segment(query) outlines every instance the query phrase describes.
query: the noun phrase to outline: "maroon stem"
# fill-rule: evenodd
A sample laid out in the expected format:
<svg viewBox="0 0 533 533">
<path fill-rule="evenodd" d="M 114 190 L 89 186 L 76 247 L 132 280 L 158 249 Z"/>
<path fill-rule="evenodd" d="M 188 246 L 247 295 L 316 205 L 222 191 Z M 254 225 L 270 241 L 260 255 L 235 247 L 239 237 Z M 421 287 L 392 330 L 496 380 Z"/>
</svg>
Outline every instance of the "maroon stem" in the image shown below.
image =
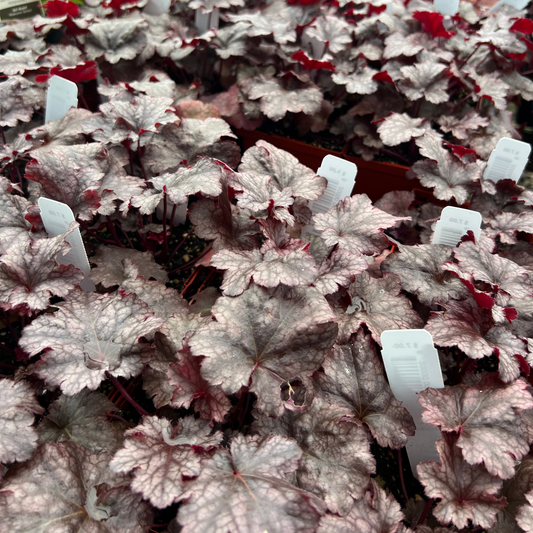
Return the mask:
<svg viewBox="0 0 533 533">
<path fill-rule="evenodd" d="M 427 502 L 419 519 L 417 525 L 422 525 L 425 521 L 429 513 L 434 502 L 434 499 L 429 499 Z"/>
<path fill-rule="evenodd" d="M 212 243 L 210 243 L 204 250 L 203 252 L 199 254 L 196 258 L 181 266 L 167 273 L 169 274 L 169 275 L 176 272 L 186 270 L 191 268 L 194 267 L 195 263 L 198 261 L 208 253 L 212 248 Z"/>
<path fill-rule="evenodd" d="M 138 159 L 141 170 L 145 181 L 148 181 L 147 176 L 143 163 L 141 153 L 140 139 L 142 134 L 139 134 L 138 138 L 137 147 Z"/>
<path fill-rule="evenodd" d="M 403 471 L 402 459 L 401 448 L 400 450 L 399 448 L 398 453 L 399 473 L 402 491 L 407 506 L 409 499 L 406 488 L 404 480 Z"/>
<path fill-rule="evenodd" d="M 81 84 L 79 83 L 77 84 L 78 88 L 78 96 L 80 100 L 81 103 L 85 109 L 89 110 L 89 107 L 84 97 L 83 92 L 83 88 Z"/>
<path fill-rule="evenodd" d="M 118 221 L 115 221 L 116 224 L 120 229 L 123 234 L 129 245 L 132 249 L 135 249 L 130 239 L 125 230 L 123 230 L 123 229 Z"/>
<path fill-rule="evenodd" d="M 183 239 L 177 246 L 174 250 L 165 264 L 165 268 L 169 265 L 174 256 L 177 252 L 183 245 L 194 230 L 194 228 L 192 228 L 186 235 Z"/>
<path fill-rule="evenodd" d="M 106 370 L 106 375 L 117 389 L 124 397 L 133 408 L 142 416 L 149 416 L 149 413 L 133 399 L 124 387 L 118 380 L 118 379 L 113 376 Z"/>
<path fill-rule="evenodd" d="M 81 221 L 82 220 L 77 220 L 77 221 L 82 229 L 97 239 L 101 242 L 105 244 L 115 244 L 115 242 L 111 240 L 105 239 L 97 234 L 94 230 L 90 229 L 85 222 Z"/>
<path fill-rule="evenodd" d="M 118 237 L 115 227 L 112 221 L 109 217 L 106 217 L 106 224 L 108 229 L 113 237 L 115 244 L 119 247 L 124 248 L 123 244 Z"/>
<path fill-rule="evenodd" d="M 114 413 L 107 413 L 106 416 L 113 418 L 127 424 L 129 424 L 129 422 L 119 415 L 118 415 Z"/>
<path fill-rule="evenodd" d="M 167 257 L 168 251 L 167 225 L 167 199 L 166 186 L 164 186 L 163 191 L 163 245 L 161 253 L 159 257 L 160 261 L 165 261 Z"/>
</svg>

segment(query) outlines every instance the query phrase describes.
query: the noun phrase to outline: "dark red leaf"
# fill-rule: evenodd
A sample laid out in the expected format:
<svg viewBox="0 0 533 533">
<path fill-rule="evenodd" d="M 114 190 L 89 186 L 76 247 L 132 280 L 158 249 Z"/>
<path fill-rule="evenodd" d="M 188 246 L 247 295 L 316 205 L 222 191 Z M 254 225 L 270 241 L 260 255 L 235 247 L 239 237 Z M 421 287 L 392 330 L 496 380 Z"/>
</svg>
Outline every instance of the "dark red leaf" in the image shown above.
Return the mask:
<svg viewBox="0 0 533 533">
<path fill-rule="evenodd" d="M 523 37 L 519 39 L 524 42 L 529 51 L 533 51 L 533 43 L 528 39 L 524 37 Z"/>
<path fill-rule="evenodd" d="M 459 158 L 463 158 L 466 155 L 472 155 L 476 157 L 477 157 L 477 154 L 475 150 L 467 148 L 461 145 L 458 145 L 450 143 L 446 141 L 443 142 L 444 146 L 451 149 L 453 154 L 459 157 Z"/>
<path fill-rule="evenodd" d="M 396 86 L 393 80 L 386 70 L 385 70 L 374 75 L 372 79 L 378 81 L 391 84 L 393 87 L 397 87 Z M 387 6 L 382 6 L 385 7 Z"/>
<path fill-rule="evenodd" d="M 380 14 L 386 10 L 387 6 L 386 4 L 380 5 L 382 6 L 375 6 L 371 4 L 368 8 L 368 16 L 372 16 L 374 14 Z"/>
<path fill-rule="evenodd" d="M 50 70 L 50 76 L 56 75 L 73 82 L 76 83 L 93 80 L 97 78 L 97 63 L 93 61 L 86 61 L 72 68 L 67 68 L 63 69 L 60 67 L 55 67 Z"/>
<path fill-rule="evenodd" d="M 518 314 L 516 309 L 514 308 L 505 308 L 504 311 L 505 316 L 509 322 L 510 323 L 517 318 Z"/>
<path fill-rule="evenodd" d="M 70 1 L 56 0 L 50 0 L 44 5 L 46 12 L 47 16 L 53 18 L 66 16 L 77 17 L 80 15 L 80 10 L 79 6 Z"/>
<path fill-rule="evenodd" d="M 434 38 L 441 37 L 448 39 L 452 37 L 456 33 L 452 32 L 446 31 L 443 25 L 444 16 L 440 14 L 432 12 L 425 12 L 417 11 L 413 14 L 413 18 L 421 22 L 423 31 L 429 33 Z"/>
<path fill-rule="evenodd" d="M 524 18 L 520 18 L 510 27 L 510 31 L 516 33 L 523 33 L 529 35 L 533 33 L 533 21 L 529 19 Z"/>
<path fill-rule="evenodd" d="M 304 69 L 308 70 L 312 70 L 323 69 L 331 71 L 335 71 L 335 67 L 331 62 L 327 61 L 320 61 L 309 58 L 302 50 L 294 53 L 291 58 L 296 61 L 303 66 Z"/>
</svg>

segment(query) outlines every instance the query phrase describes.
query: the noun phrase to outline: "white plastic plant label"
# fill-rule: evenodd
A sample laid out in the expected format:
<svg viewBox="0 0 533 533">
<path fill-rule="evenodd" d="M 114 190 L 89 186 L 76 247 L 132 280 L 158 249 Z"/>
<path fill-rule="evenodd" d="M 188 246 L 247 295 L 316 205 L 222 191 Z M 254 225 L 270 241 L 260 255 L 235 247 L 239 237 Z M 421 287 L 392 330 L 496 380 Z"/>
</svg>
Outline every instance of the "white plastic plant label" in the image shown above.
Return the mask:
<svg viewBox="0 0 533 533">
<path fill-rule="evenodd" d="M 452 16 L 458 13 L 459 7 L 459 0 L 434 0 L 434 6 L 441 14 L 446 15 Z"/>
<path fill-rule="evenodd" d="M 482 217 L 479 212 L 450 206 L 446 206 L 441 213 L 440 220 L 437 222 L 432 244 L 440 244 L 454 247 L 460 242 L 462 237 L 471 229 L 477 242 L 480 238 Z"/>
<path fill-rule="evenodd" d="M 211 12 L 207 13 L 200 8 L 195 11 L 195 25 L 199 33 L 202 34 L 213 28 L 217 29 L 219 25 L 219 8 L 214 8 Z"/>
<path fill-rule="evenodd" d="M 310 204 L 310 208 L 313 214 L 323 213 L 328 211 L 334 207 L 339 201 L 351 195 L 355 183 L 358 170 L 357 166 L 353 163 L 332 155 L 326 155 L 322 161 L 321 165 L 317 171 L 318 175 L 328 180 L 327 188 L 321 197 Z"/>
<path fill-rule="evenodd" d="M 40 0 L 0 0 L 0 21 L 2 22 L 12 20 L 30 19 L 37 15 L 42 15 L 43 13 Z"/>
<path fill-rule="evenodd" d="M 59 76 L 52 76 L 47 93 L 45 116 L 45 124 L 53 120 L 57 120 L 63 118 L 67 113 L 71 107 L 77 108 L 78 104 L 78 89 L 76 84 Z"/>
<path fill-rule="evenodd" d="M 491 13 L 495 11 L 500 7 L 505 4 L 509 5 L 519 10 L 524 9 L 530 2 L 530 0 L 501 0 L 493 6 L 489 11 L 489 13 Z"/>
<path fill-rule="evenodd" d="M 188 203 L 178 205 L 175 211 L 173 220 L 171 220 L 171 225 L 174 226 L 180 225 L 185 223 L 186 219 Z M 162 220 L 164 215 L 164 201 L 166 200 L 161 200 L 157 207 L 157 215 L 160 220 Z M 167 220 L 171 219 L 174 206 L 175 205 L 166 198 L 167 206 Z"/>
<path fill-rule="evenodd" d="M 69 206 L 63 203 L 46 198 L 42 197 L 37 201 L 41 212 L 41 216 L 46 231 L 51 238 L 66 232 L 71 222 L 75 221 L 73 213 Z M 80 287 L 87 291 L 95 291 L 95 286 L 89 276 L 90 268 L 85 248 L 78 228 L 65 239 L 71 245 L 71 249 L 64 257 L 59 253 L 55 260 L 60 264 L 65 265 L 72 264 L 84 273 L 85 278 Z"/>
<path fill-rule="evenodd" d="M 438 354 L 431 335 L 428 331 L 420 329 L 411 330 L 388 330 L 381 333 L 382 355 L 389 383 L 395 396 L 412 415 L 416 425 L 416 432 L 413 437 L 409 437 L 406 448 L 413 473 L 416 477 L 416 465 L 422 462 L 430 460 L 438 460 L 435 443 L 440 437 L 440 432 L 437 427 L 422 423 L 421 416 L 423 409 L 418 402 L 418 393 L 428 388 L 441 389 L 444 385 Z"/>
<path fill-rule="evenodd" d="M 491 154 L 483 177 L 494 182 L 504 179 L 509 179 L 518 182 L 528 161 L 531 150 L 531 146 L 527 143 L 515 139 L 507 138 L 501 138 L 496 147 Z"/>
</svg>

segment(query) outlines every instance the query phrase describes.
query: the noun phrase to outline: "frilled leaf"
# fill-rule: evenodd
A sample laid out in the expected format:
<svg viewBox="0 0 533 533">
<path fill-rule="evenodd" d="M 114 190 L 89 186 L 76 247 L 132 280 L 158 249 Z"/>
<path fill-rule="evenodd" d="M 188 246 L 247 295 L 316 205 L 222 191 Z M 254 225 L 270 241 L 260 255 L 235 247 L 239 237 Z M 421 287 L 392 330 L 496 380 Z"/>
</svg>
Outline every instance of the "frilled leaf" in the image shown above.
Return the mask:
<svg viewBox="0 0 533 533">
<path fill-rule="evenodd" d="M 525 342 L 515 336 L 510 330 L 503 326 L 495 326 L 490 314 L 479 307 L 473 299 L 469 299 L 459 302 L 451 300 L 444 304 L 446 311 L 432 314 L 425 328 L 431 333 L 436 345 L 441 346 L 456 346 L 471 358 L 478 359 L 495 353 L 499 359 L 499 370 L 501 379 L 505 382 L 514 381 L 520 374 L 520 358 L 527 358 L 527 348 Z"/>
<path fill-rule="evenodd" d="M 445 115 L 438 117 L 437 121 L 443 132 L 451 132 L 454 137 L 461 140 L 465 140 L 468 139 L 471 131 L 475 131 L 482 127 L 488 126 L 490 120 L 486 117 L 483 117 L 474 111 L 470 111 L 461 119 L 454 115 Z"/>
<path fill-rule="evenodd" d="M 68 111 L 64 117 L 60 119 L 51 121 L 43 126 L 34 129 L 27 135 L 32 139 L 36 141 L 41 141 L 43 146 L 53 147 L 85 143 L 82 126 L 83 121 L 92 115 L 91 111 L 84 109 L 80 109 L 72 107 Z"/>
<path fill-rule="evenodd" d="M 95 263 L 98 267 L 91 269 L 91 278 L 96 285 L 100 283 L 105 287 L 111 287 L 115 285 L 121 285 L 126 279 L 126 270 L 127 266 L 124 261 L 129 260 L 137 268 L 138 274 L 147 279 L 153 278 L 162 283 L 168 282 L 168 278 L 167 274 L 163 267 L 155 262 L 152 252 L 142 252 L 128 248 L 121 248 L 110 245 L 99 247 L 96 254 L 90 258 L 91 263 Z"/>
<path fill-rule="evenodd" d="M 428 101 L 434 104 L 440 104 L 448 101 L 449 96 L 447 92 L 448 82 L 448 78 L 442 75 L 446 69 L 445 65 L 431 61 L 424 61 L 411 66 L 405 66 L 400 69 L 403 79 L 399 81 L 398 86 L 401 92 L 405 94 L 409 100 L 417 100 L 423 97 Z"/>
<path fill-rule="evenodd" d="M 45 98 L 45 94 L 44 90 L 21 76 L 10 76 L 7 80 L 0 82 L 0 126 L 16 127 L 19 121 L 24 122 L 30 122 L 33 116 L 34 110 L 44 106 Z"/>
<path fill-rule="evenodd" d="M 107 413 L 118 411 L 115 405 L 101 394 L 84 390 L 77 395 L 70 397 L 63 395 L 49 406 L 47 415 L 38 427 L 39 443 L 52 442 L 72 441 L 82 445 L 94 453 L 114 450 L 117 445 L 117 433 L 106 417 Z"/>
<path fill-rule="evenodd" d="M 423 34 L 419 33 L 412 33 L 405 36 L 399 32 L 394 32 L 387 36 L 384 42 L 386 46 L 384 52 L 384 58 L 389 59 L 401 56 L 411 57 L 414 56 L 424 49 L 425 40 Z"/>
<path fill-rule="evenodd" d="M 486 229 L 487 235 L 494 237 L 498 236 L 501 242 L 507 244 L 513 244 L 517 242 L 516 234 L 519 230 L 533 235 L 533 212 L 528 211 L 524 211 L 520 213 L 505 212 L 501 213 L 497 213 L 488 218 L 484 221 L 490 226 Z"/>
<path fill-rule="evenodd" d="M 425 489 L 426 495 L 431 498 L 437 498 L 441 500 L 433 511 L 434 516 L 443 524 L 453 523 L 458 528 L 467 527 L 469 519 L 476 526 L 489 528 L 494 525 L 497 513 L 506 506 L 505 498 L 495 498 L 503 484 L 501 479 L 488 473 L 481 465 L 469 465 L 462 457 L 461 451 L 455 444 L 454 435 L 446 434 L 443 438 L 436 443 L 440 463 L 433 461 L 417 465 L 418 476 Z"/>
<path fill-rule="evenodd" d="M 200 463 L 202 456 L 200 450 L 216 447 L 222 441 L 222 434 L 218 432 L 211 436 L 212 431 L 207 421 L 197 420 L 192 417 L 186 417 L 173 426 L 169 420 L 153 416 L 144 418 L 142 424 L 125 432 L 124 447 L 117 452 L 109 464 L 112 471 L 126 473 L 134 470 L 134 478 L 131 484 L 132 490 L 141 494 L 158 508 L 164 508 L 183 498 L 184 484 L 184 477 L 195 477 L 201 473 Z"/>
<path fill-rule="evenodd" d="M 412 118 L 407 114 L 392 113 L 390 117 L 384 119 L 379 125 L 377 130 L 383 143 L 390 146 L 395 146 L 409 141 L 414 137 L 419 137 L 425 133 L 425 128 L 421 127 L 423 120 L 422 118 Z"/>
<path fill-rule="evenodd" d="M 194 400 L 194 411 L 200 414 L 200 418 L 221 422 L 232 405 L 220 386 L 212 386 L 201 376 L 201 363 L 203 358 L 190 355 L 189 349 L 177 354 L 178 363 L 171 364 L 167 373 L 168 381 L 173 391 L 171 399 L 169 403 L 174 407 L 178 408 L 182 407 L 189 408 Z"/>
<path fill-rule="evenodd" d="M 291 188 L 294 196 L 314 201 L 326 190 L 327 182 L 324 178 L 318 176 L 310 169 L 300 163 L 297 158 L 287 152 L 276 147 L 263 140 L 258 140 L 256 145 L 248 149 L 243 156 L 239 171 L 246 172 L 253 172 L 257 174 L 270 176 L 273 182 L 282 192 L 286 187 Z"/>
<path fill-rule="evenodd" d="M 21 51 L 7 50 L 4 54 L 0 56 L 0 71 L 2 71 L 4 75 L 8 76 L 21 75 L 30 70 L 35 70 L 39 69 L 39 65 L 35 62 L 38 57 L 33 50 Z"/>
<path fill-rule="evenodd" d="M 71 229 L 65 234 L 46 239 L 42 238 L 33 241 L 20 239 L 9 247 L 0 260 L 0 300 L 2 307 L 10 309 L 19 306 L 24 306 L 31 311 L 44 310 L 49 304 L 49 300 L 52 295 L 64 297 L 83 281 L 84 277 L 82 272 L 72 265 L 59 265 L 55 259 L 58 254 L 64 255 L 70 250 L 70 246 L 65 240 L 66 236 L 74 230 L 77 225 L 73 223 Z"/>
<path fill-rule="evenodd" d="M 395 533 L 401 524 L 402 519 L 404 518 L 399 505 L 392 495 L 386 493 L 374 480 L 371 480 L 370 486 L 363 498 L 355 502 L 351 511 L 346 517 L 340 517 L 333 515 L 327 515 L 322 518 L 317 533 L 352 533 L 356 531 L 363 533 Z"/>
<path fill-rule="evenodd" d="M 366 490 L 372 473 L 375 469 L 375 461 L 370 452 L 369 443 L 364 431 L 347 418 L 352 414 L 346 407 L 330 404 L 319 397 L 315 397 L 310 407 L 302 413 L 286 411 L 282 418 L 274 419 L 262 416 L 253 425 L 263 434 L 275 433 L 295 439 L 303 453 L 296 475 L 296 485 L 315 494 L 326 502 L 330 511 L 344 516 L 350 512 L 355 499 L 361 498 Z"/>
<path fill-rule="evenodd" d="M 365 324 L 370 330 L 375 341 L 380 343 L 380 336 L 383 331 L 391 329 L 414 329 L 423 327 L 423 322 L 419 315 L 412 308 L 406 297 L 400 294 L 401 286 L 399 278 L 393 274 L 384 274 L 383 278 L 372 278 L 367 271 L 357 276 L 355 282 L 347 289 L 352 303 L 339 318 L 339 342 L 347 342 L 352 333 L 356 332 L 361 324 Z"/>
<path fill-rule="evenodd" d="M 352 196 L 341 201 L 332 209 L 326 213 L 314 215 L 314 228 L 319 230 L 327 246 L 332 246 L 336 244 L 354 254 L 368 254 L 379 253 L 388 245 L 388 240 L 381 230 L 386 228 L 393 227 L 398 221 L 409 220 L 409 217 L 395 217 L 374 207 L 366 194 Z"/>
<path fill-rule="evenodd" d="M 0 396 L 2 400 L 0 408 L 0 462 L 4 463 L 21 462 L 29 459 L 37 446 L 38 436 L 33 426 L 35 414 L 41 414 L 45 411 L 39 404 L 29 383 L 24 381 L 14 382 L 3 378 L 0 382 Z"/>
<path fill-rule="evenodd" d="M 516 515 L 517 524 L 519 525 L 521 529 L 527 533 L 533 532 L 533 489 L 526 494 L 527 503 L 519 508 Z"/>
<path fill-rule="evenodd" d="M 314 533 L 320 516 L 325 512 L 325 505 L 320 499 L 290 484 L 286 478 L 297 469 L 302 452 L 294 441 L 280 436 L 261 437 L 257 436 L 252 437 L 239 435 L 233 439 L 229 451 L 224 449 L 216 452 L 212 459 L 204 464 L 200 477 L 191 482 L 185 495 L 188 499 L 180 508 L 177 521 L 183 526 L 182 533 L 189 533 L 210 530 L 214 533 L 247 533 L 253 531 L 283 531 L 287 533 Z"/>
<path fill-rule="evenodd" d="M 528 275 L 528 271 L 510 260 L 493 254 L 482 246 L 470 241 L 461 244 L 459 248 L 454 251 L 454 254 L 459 263 L 460 270 L 472 276 L 475 280 L 486 282 L 493 286 L 495 291 L 501 290 L 504 291 L 513 297 L 521 299 L 533 296 L 533 287 Z"/>
<path fill-rule="evenodd" d="M 368 263 L 362 255 L 358 254 L 353 254 L 343 248 L 338 248 L 332 252 L 330 256 L 324 258 L 319 267 L 317 278 L 313 284 L 324 295 L 331 294 L 337 291 L 339 287 L 347 287 L 350 283 L 354 281 L 356 275 L 367 269 Z"/>
<path fill-rule="evenodd" d="M 313 257 L 304 249 L 282 254 L 274 250 L 269 250 L 263 255 L 259 249 L 248 251 L 241 251 L 221 250 L 211 258 L 210 264 L 218 269 L 225 270 L 224 281 L 221 287 L 226 296 L 235 296 L 241 294 L 248 286 L 252 279 L 258 285 L 270 288 L 274 288 L 281 284 L 292 287 L 300 285 L 309 285 L 313 283 L 317 275 L 317 271 Z"/>
<path fill-rule="evenodd" d="M 369 68 L 364 61 L 363 64 L 357 66 L 356 70 L 351 73 L 337 72 L 332 75 L 332 79 L 336 84 L 345 86 L 348 93 L 353 94 L 371 94 L 377 91 L 379 86 L 377 81 L 374 78 L 378 71 Z"/>
<path fill-rule="evenodd" d="M 398 449 L 406 445 L 408 436 L 414 435 L 415 426 L 410 414 L 395 398 L 385 378 L 383 366 L 378 357 L 372 339 L 360 329 L 352 342 L 342 346 L 336 346 L 323 363 L 324 374 L 319 373 L 315 374 L 316 393 L 329 401 L 350 409 L 350 418 L 368 428 L 380 446 Z"/>
<path fill-rule="evenodd" d="M 375 207 L 392 215 L 399 217 L 411 217 L 412 221 L 404 221 L 405 224 L 413 227 L 419 212 L 411 207 L 415 199 L 415 193 L 412 191 L 402 191 L 400 190 L 387 192 L 384 196 L 374 203 Z"/>
<path fill-rule="evenodd" d="M 352 42 L 350 26 L 344 19 L 336 16 L 327 15 L 318 17 L 306 28 L 306 34 L 310 37 L 327 44 L 329 51 L 335 54 L 346 49 L 348 44 Z"/>
<path fill-rule="evenodd" d="M 152 514 L 147 504 L 128 489 L 129 478 L 123 475 L 116 475 L 108 470 L 109 455 L 104 453 L 99 455 L 93 454 L 87 449 L 73 442 L 66 442 L 57 444 L 48 443 L 41 446 L 29 461 L 11 468 L 5 478 L 0 495 L 0 509 L 3 529 L 13 533 L 53 531 L 57 533 L 69 533 L 75 531 L 82 533 L 145 533 L 152 524 Z"/>
<path fill-rule="evenodd" d="M 317 86 L 310 82 L 301 82 L 295 77 L 288 74 L 286 83 L 284 78 L 265 78 L 262 76 L 257 76 L 249 80 L 246 90 L 249 98 L 253 100 L 260 99 L 260 109 L 267 117 L 274 121 L 278 121 L 284 117 L 287 112 L 298 113 L 303 113 L 307 115 L 312 115 L 319 112 L 323 101 L 323 95 L 321 90 Z"/>
<path fill-rule="evenodd" d="M 465 287 L 457 277 L 451 273 L 441 269 L 441 265 L 452 259 L 452 250 L 449 246 L 439 245 L 423 245 L 409 246 L 399 245 L 399 253 L 390 254 L 381 265 L 382 272 L 391 272 L 399 276 L 403 289 L 416 295 L 423 304 L 432 305 L 441 302 L 445 302 L 451 299 L 460 299 L 468 294 Z"/>
<path fill-rule="evenodd" d="M 533 399 L 526 382 L 520 379 L 508 384 L 502 384 L 492 375 L 485 375 L 481 382 L 472 387 L 458 385 L 439 390 L 429 389 L 420 393 L 420 404 L 426 409 L 422 414 L 422 420 L 426 423 L 438 426 L 442 431 L 459 433 L 459 437 L 456 445 L 461 449 L 463 457 L 469 464 L 475 465 L 483 463 L 490 474 L 506 479 L 511 478 L 515 472 L 515 465 L 529 450 L 529 443 L 517 416 L 518 412 L 533 408 Z"/>
<path fill-rule="evenodd" d="M 338 328 L 332 321 L 333 315 L 325 299 L 314 288 L 279 288 L 272 293 L 253 284 L 247 291 L 237 298 L 222 297 L 218 300 L 212 311 L 216 321 L 198 330 L 190 341 L 191 350 L 194 355 L 203 355 L 207 357 L 202 364 L 202 375 L 213 385 L 220 384 L 226 393 L 233 393 L 250 384 L 250 390 L 258 395 L 258 408 L 270 416 L 280 416 L 284 410 L 281 398 L 280 385 L 298 377 L 307 378 L 321 365 L 326 350 L 333 345 Z"/>
<path fill-rule="evenodd" d="M 151 351 L 149 346 L 138 343 L 138 339 L 152 332 L 162 321 L 154 317 L 151 310 L 133 295 L 123 296 L 117 293 L 110 295 L 100 295 L 92 292 L 88 293 L 78 290 L 64 302 L 56 304 L 57 309 L 55 313 L 42 315 L 23 330 L 20 345 L 28 354 L 35 355 L 45 349 L 49 350 L 42 356 L 37 368 L 37 374 L 51 385 L 60 386 L 64 393 L 71 396 L 79 392 L 85 387 L 91 390 L 97 389 L 107 370 L 114 376 L 130 377 L 141 372 L 144 361 Z"/>
</svg>

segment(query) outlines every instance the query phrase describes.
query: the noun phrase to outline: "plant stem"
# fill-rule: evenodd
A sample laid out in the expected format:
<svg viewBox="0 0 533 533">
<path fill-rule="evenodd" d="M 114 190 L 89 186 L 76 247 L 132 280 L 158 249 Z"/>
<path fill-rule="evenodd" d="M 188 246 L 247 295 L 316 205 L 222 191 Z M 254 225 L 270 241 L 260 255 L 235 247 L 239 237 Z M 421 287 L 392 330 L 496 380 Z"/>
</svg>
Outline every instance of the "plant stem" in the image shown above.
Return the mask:
<svg viewBox="0 0 533 533">
<path fill-rule="evenodd" d="M 144 166 L 142 161 L 141 150 L 140 142 L 141 134 L 139 134 L 137 144 L 137 151 L 139 164 L 145 181 L 148 181 Z"/>
<path fill-rule="evenodd" d="M 398 466 L 400 470 L 400 483 L 402 487 L 403 496 L 405 500 L 405 506 L 409 500 L 409 496 L 407 494 L 407 490 L 405 487 L 405 482 L 403 478 L 403 474 L 402 455 L 402 450 L 398 450 Z"/>
<path fill-rule="evenodd" d="M 167 201 L 167 197 L 166 186 L 164 186 L 163 189 L 163 244 L 161 253 L 159 257 L 160 261 L 165 261 L 167 257 L 168 251 L 167 225 L 167 208 L 168 210 Z"/>
<path fill-rule="evenodd" d="M 6 140 L 3 127 L 1 125 L 0 127 L 0 131 L 3 143 L 4 144 L 6 144 Z"/>
<path fill-rule="evenodd" d="M 212 248 L 212 243 L 210 243 L 204 250 L 203 252 L 199 254 L 196 258 L 181 266 L 167 273 L 169 274 L 169 275 L 176 272 L 186 270 L 190 268 L 194 267 L 195 263 L 207 254 Z"/>
<path fill-rule="evenodd" d="M 429 513 L 434 502 L 434 499 L 429 499 L 427 502 L 419 519 L 417 525 L 422 525 L 425 521 Z"/>
<path fill-rule="evenodd" d="M 106 224 L 108 229 L 113 237 L 115 244 L 119 247 L 124 248 L 123 244 L 118 237 L 115 227 L 111 219 L 107 215 L 106 220 Z"/>
<path fill-rule="evenodd" d="M 120 229 L 123 234 L 129 245 L 132 249 L 135 249 L 129 237 L 126 232 L 122 227 L 119 222 L 120 221 L 115 221 L 116 224 Z"/>
<path fill-rule="evenodd" d="M 194 230 L 194 228 L 192 228 L 186 235 L 183 239 L 177 246 L 172 253 L 167 261 L 164 266 L 166 268 L 170 263 L 176 253 L 183 245 Z"/>
<path fill-rule="evenodd" d="M 80 220 L 77 220 L 77 221 L 82 229 L 101 242 L 105 244 L 115 244 L 115 242 L 104 238 L 100 236 L 93 230 L 88 227 L 86 223 Z"/>
<path fill-rule="evenodd" d="M 106 372 L 106 376 L 120 392 L 132 407 L 142 416 L 149 416 L 149 413 L 133 399 L 116 377 L 112 376 L 107 370 Z"/>
</svg>

